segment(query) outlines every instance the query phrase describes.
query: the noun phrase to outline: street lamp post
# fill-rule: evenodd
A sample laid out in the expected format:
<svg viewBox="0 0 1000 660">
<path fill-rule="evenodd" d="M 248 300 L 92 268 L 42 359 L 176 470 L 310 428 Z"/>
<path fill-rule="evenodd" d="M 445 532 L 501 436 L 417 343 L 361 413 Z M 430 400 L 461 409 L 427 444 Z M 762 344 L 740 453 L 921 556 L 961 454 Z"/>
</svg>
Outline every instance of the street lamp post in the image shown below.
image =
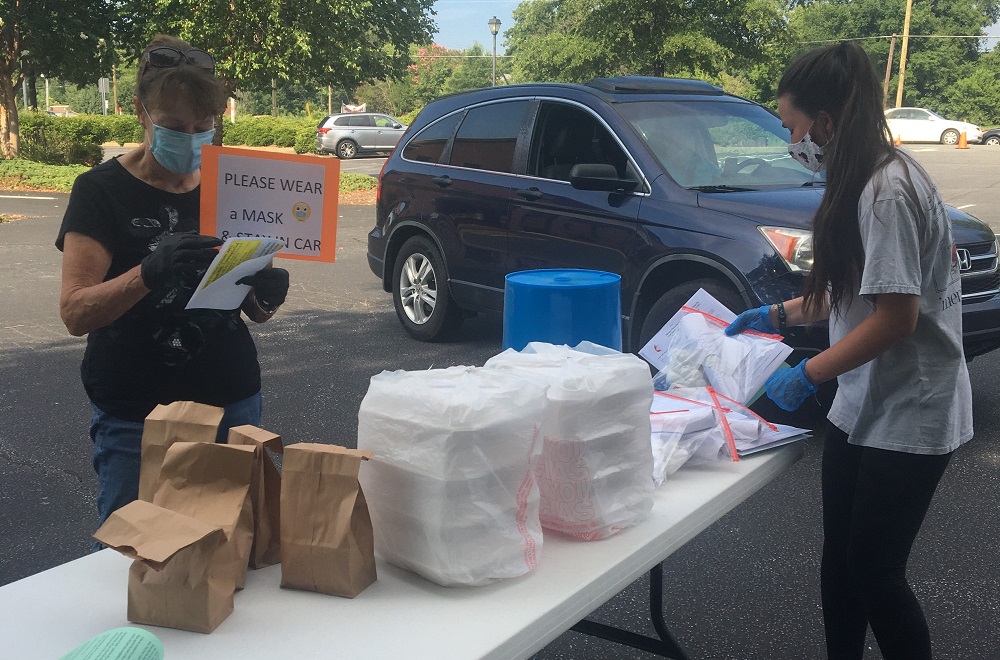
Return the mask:
<svg viewBox="0 0 1000 660">
<path fill-rule="evenodd" d="M 100 83 L 102 114 L 106 116 L 107 114 L 107 80 L 103 75 L 103 54 L 106 41 L 102 38 L 98 38 L 99 56 L 99 66 L 101 83 Z"/>
<path fill-rule="evenodd" d="M 45 111 L 48 111 L 50 106 L 49 87 L 49 79 L 45 74 L 41 74 L 41 76 L 45 82 Z"/>
<path fill-rule="evenodd" d="M 24 106 L 24 110 L 27 112 L 28 108 L 27 80 L 25 59 L 29 54 L 29 50 L 24 50 L 20 52 L 21 58 L 22 93 Z"/>
<path fill-rule="evenodd" d="M 501 22 L 495 15 L 487 22 L 492 36 L 492 42 L 493 46 L 492 53 L 492 85 L 496 87 L 496 64 L 497 60 L 496 45 L 496 38 L 500 28 Z"/>
</svg>

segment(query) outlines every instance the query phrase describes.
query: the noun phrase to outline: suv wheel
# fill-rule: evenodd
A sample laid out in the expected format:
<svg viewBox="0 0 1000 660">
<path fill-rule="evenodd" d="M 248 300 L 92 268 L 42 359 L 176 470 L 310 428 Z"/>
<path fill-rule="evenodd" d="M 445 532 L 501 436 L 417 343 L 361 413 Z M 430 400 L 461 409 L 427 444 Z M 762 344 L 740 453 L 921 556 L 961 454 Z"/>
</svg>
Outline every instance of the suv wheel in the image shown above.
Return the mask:
<svg viewBox="0 0 1000 660">
<path fill-rule="evenodd" d="M 947 129 L 942 135 L 940 139 L 941 143 L 947 145 L 954 145 L 958 143 L 959 139 L 959 132 L 953 129 Z"/>
<path fill-rule="evenodd" d="M 336 152 L 339 158 L 344 159 L 353 159 L 357 154 L 357 144 L 350 140 L 343 140 L 337 145 Z"/>
<path fill-rule="evenodd" d="M 642 322 L 639 337 L 639 341 L 635 349 L 640 350 L 687 301 L 698 289 L 703 289 L 735 313 L 739 313 L 745 309 L 745 304 L 740 296 L 736 291 L 717 280 L 709 279 L 700 279 L 682 283 L 664 293 L 653 305 Z"/>
<path fill-rule="evenodd" d="M 422 236 L 414 236 L 404 243 L 395 261 L 392 290 L 395 309 L 400 322 L 409 335 L 420 341 L 432 341 L 444 338 L 458 329 L 463 321 L 463 314 L 448 292 L 445 264 L 436 246 L 428 239 Z"/>
<path fill-rule="evenodd" d="M 991 136 L 985 140 L 984 144 L 991 146 L 1000 146 L 1000 136 Z"/>
</svg>

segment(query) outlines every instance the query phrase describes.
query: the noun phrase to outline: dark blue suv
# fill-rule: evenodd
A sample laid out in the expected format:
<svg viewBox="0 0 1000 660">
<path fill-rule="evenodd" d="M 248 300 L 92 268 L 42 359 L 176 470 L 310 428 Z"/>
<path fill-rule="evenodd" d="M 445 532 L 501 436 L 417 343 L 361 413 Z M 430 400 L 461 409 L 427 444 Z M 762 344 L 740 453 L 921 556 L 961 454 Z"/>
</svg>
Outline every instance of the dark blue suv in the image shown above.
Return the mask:
<svg viewBox="0 0 1000 660">
<path fill-rule="evenodd" d="M 593 80 L 586 84 L 526 84 L 482 89 L 441 98 L 424 107 L 380 173 L 376 227 L 369 233 L 369 265 L 393 296 L 398 317 L 408 333 L 419 340 L 436 340 L 458 327 L 467 314 L 487 310 L 502 311 L 505 274 L 526 269 L 576 267 L 611 271 L 622 275 L 623 345 L 637 351 L 698 288 L 703 288 L 734 310 L 796 297 L 812 261 L 810 221 L 823 193 L 824 181 L 787 156 L 788 132 L 773 113 L 762 106 L 697 80 L 620 77 Z M 949 207 L 962 267 L 965 345 L 968 359 L 1000 346 L 1000 283 L 996 238 L 988 226 L 964 212 Z M 808 353 L 827 345 L 826 328 L 791 332 L 788 343 Z"/>
</svg>

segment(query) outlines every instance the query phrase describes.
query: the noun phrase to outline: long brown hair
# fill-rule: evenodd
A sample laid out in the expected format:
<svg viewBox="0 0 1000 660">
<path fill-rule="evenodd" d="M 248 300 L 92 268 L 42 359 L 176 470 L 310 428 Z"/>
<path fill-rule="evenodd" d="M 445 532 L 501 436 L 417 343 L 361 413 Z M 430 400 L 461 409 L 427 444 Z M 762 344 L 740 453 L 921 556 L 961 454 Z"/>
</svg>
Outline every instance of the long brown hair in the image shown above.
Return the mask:
<svg viewBox="0 0 1000 660">
<path fill-rule="evenodd" d="M 851 299 L 858 291 L 865 258 L 859 225 L 858 204 L 863 190 L 877 169 L 896 154 L 883 110 L 881 84 L 865 51 L 853 42 L 841 43 L 812 50 L 798 56 L 787 68 L 778 85 L 778 97 L 786 96 L 794 107 L 813 119 L 823 110 L 833 118 L 833 134 L 823 149 L 828 178 L 825 193 L 814 217 L 813 228 L 814 264 L 804 286 L 805 305 L 814 309 L 820 307 L 829 287 L 831 309 Z"/>
</svg>

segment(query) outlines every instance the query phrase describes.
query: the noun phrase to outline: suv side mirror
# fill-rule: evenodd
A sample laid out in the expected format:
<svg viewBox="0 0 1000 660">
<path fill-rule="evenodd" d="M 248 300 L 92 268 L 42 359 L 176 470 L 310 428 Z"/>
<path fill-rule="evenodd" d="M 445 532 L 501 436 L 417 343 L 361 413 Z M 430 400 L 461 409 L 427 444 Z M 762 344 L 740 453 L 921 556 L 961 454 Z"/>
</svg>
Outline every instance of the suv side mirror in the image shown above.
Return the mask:
<svg viewBox="0 0 1000 660">
<path fill-rule="evenodd" d="M 394 123 L 393 126 L 394 129 L 399 129 L 403 128 L 403 125 L 399 123 Z"/>
<path fill-rule="evenodd" d="M 573 188 L 581 190 L 590 190 L 614 192 L 632 192 L 639 184 L 637 180 L 623 179 L 619 178 L 616 168 L 609 164 L 579 164 L 572 167 L 570 171 L 570 182 Z"/>
</svg>

